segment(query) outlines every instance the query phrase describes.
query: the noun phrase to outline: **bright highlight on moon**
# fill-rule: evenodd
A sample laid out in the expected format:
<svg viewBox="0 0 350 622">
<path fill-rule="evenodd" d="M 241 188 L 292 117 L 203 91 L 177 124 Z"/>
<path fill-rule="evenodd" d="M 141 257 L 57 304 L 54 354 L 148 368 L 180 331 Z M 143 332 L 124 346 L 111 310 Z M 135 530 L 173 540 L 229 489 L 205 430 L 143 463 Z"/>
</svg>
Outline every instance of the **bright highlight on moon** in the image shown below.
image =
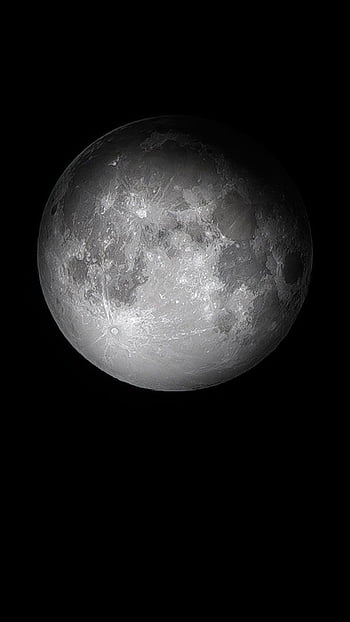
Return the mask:
<svg viewBox="0 0 350 622">
<path fill-rule="evenodd" d="M 222 383 L 247 371 L 274 350 L 290 329 L 306 297 L 312 266 L 312 241 L 306 212 L 296 188 L 278 163 L 252 140 L 216 123 L 194 118 L 173 116 L 145 119 L 116 129 L 90 145 L 68 166 L 52 191 L 42 217 L 38 241 L 38 268 L 43 294 L 54 319 L 67 339 L 80 353 L 100 369 L 120 380 L 144 388 L 168 391 L 194 390 Z"/>
</svg>

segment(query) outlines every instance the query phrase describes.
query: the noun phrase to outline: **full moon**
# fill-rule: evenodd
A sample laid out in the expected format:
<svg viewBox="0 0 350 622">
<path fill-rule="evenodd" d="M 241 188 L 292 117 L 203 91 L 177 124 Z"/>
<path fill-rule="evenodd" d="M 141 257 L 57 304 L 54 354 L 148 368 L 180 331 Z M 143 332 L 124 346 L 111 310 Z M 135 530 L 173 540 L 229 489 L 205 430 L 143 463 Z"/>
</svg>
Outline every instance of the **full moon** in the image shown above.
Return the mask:
<svg viewBox="0 0 350 622">
<path fill-rule="evenodd" d="M 76 350 L 103 371 L 124 382 L 152 390 L 179 391 L 201 389 L 228 381 L 252 368 L 274 350 L 291 328 L 307 294 L 312 264 L 312 242 L 307 214 L 297 189 L 280 164 L 252 139 L 216 122 L 185 116 L 161 116 L 137 121 L 113 130 L 87 147 L 65 170 L 52 191 L 42 217 L 38 239 L 38 271 L 45 300 L 59 328 Z"/>
</svg>

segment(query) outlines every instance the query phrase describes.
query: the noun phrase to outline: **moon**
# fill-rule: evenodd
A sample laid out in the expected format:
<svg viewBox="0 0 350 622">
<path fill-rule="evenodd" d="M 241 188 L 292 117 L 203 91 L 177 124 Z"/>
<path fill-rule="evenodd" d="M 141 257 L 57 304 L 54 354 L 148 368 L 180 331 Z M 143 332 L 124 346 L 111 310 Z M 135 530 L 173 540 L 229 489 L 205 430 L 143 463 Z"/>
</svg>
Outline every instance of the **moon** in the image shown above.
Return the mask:
<svg viewBox="0 0 350 622">
<path fill-rule="evenodd" d="M 73 347 L 98 368 L 121 381 L 143 388 L 165 391 L 181 391 L 201 389 L 233 379 L 256 365 L 275 349 L 291 328 L 307 295 L 312 266 L 312 239 L 306 210 L 297 189 L 280 164 L 252 139 L 216 122 L 185 116 L 161 116 L 137 121 L 113 130 L 90 145 L 69 165 L 55 185 L 44 210 L 39 231 L 37 253 L 39 278 L 45 300 L 59 328 Z"/>
</svg>

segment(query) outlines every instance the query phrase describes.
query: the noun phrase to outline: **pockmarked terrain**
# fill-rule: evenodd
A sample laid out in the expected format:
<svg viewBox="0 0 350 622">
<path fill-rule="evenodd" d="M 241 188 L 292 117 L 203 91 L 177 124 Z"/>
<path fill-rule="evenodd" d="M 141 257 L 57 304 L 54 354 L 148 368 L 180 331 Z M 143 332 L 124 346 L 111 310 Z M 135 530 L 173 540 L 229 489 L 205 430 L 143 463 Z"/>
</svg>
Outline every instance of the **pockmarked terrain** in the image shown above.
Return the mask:
<svg viewBox="0 0 350 622">
<path fill-rule="evenodd" d="M 277 346 L 290 329 L 306 297 L 312 267 L 312 242 L 306 211 L 296 188 L 278 163 L 252 140 L 216 123 L 188 117 L 157 117 L 136 122 L 114 130 L 88 147 L 67 168 L 53 190 L 43 213 L 38 240 L 38 266 L 42 290 L 51 313 L 68 341 L 93 364 L 122 381 L 150 389 L 179 391 L 205 388 L 234 378 L 258 363 Z"/>
</svg>

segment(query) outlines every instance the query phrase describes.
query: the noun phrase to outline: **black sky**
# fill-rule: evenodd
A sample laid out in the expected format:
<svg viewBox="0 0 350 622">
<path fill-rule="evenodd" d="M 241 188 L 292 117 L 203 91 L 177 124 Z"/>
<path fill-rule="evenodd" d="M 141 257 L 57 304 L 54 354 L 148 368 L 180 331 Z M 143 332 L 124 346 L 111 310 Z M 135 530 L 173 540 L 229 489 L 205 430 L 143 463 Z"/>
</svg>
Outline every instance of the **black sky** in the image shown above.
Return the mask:
<svg viewBox="0 0 350 622">
<path fill-rule="evenodd" d="M 332 267 L 325 249 L 329 195 L 325 185 L 332 163 L 331 143 L 337 106 L 334 15 L 286 6 L 270 13 L 250 7 L 244 17 L 223 7 L 199 8 L 169 4 L 160 9 L 132 6 L 116 15 L 95 5 L 75 15 L 72 10 L 38 8 L 21 15 L 20 33 L 14 38 L 7 63 L 11 77 L 11 125 L 16 128 L 14 216 L 19 244 L 9 278 L 19 300 L 9 311 L 19 329 L 10 342 L 11 360 L 7 382 L 10 397 L 4 415 L 5 540 L 10 553 L 6 567 L 7 584 L 13 596 L 4 617 L 34 619 L 79 619 L 125 619 L 137 616 L 141 619 L 222 619 L 339 619 L 342 612 L 344 529 L 345 415 L 338 398 L 330 354 L 327 313 Z M 262 143 L 283 164 L 302 195 L 310 218 L 314 245 L 314 267 L 309 295 L 289 335 L 267 359 L 246 374 L 219 387 L 188 393 L 163 393 L 138 389 L 107 376 L 81 357 L 60 333 L 46 306 L 39 286 L 36 263 L 36 240 L 41 215 L 54 183 L 73 158 L 95 139 L 119 125 L 148 116 L 173 113 L 199 115 L 227 123 Z M 104 574 L 105 602 L 86 592 L 89 583 L 97 585 L 96 568 Z M 338 601 L 329 591 L 335 582 Z"/>
</svg>

